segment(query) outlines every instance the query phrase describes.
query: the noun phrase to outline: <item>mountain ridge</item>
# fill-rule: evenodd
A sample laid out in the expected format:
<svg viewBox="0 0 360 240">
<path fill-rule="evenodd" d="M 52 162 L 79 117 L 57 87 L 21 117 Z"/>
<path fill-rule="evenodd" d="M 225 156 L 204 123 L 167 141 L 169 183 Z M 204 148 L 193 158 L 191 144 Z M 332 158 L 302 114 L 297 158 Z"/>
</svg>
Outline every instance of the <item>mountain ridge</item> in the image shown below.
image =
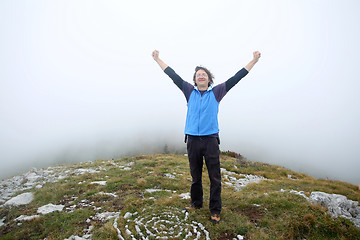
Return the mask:
<svg viewBox="0 0 360 240">
<path fill-rule="evenodd" d="M 223 202 L 222 221 L 217 225 L 210 224 L 208 207 L 209 183 L 206 168 L 203 173 L 205 207 L 195 212 L 185 213 L 181 210 L 189 203 L 189 191 L 191 180 L 186 156 L 173 154 L 141 155 L 113 160 L 103 160 L 31 170 L 27 173 L 10 178 L 14 181 L 0 181 L 0 239 L 154 239 L 158 238 L 179 239 L 337 239 L 360 239 L 360 230 L 354 226 L 353 222 L 343 217 L 332 218 L 324 206 L 308 201 L 305 197 L 310 197 L 312 192 L 318 191 L 342 195 L 355 202 L 360 201 L 360 195 L 356 186 L 348 183 L 319 179 L 278 166 L 247 160 L 239 154 L 227 151 L 221 154 L 221 164 L 223 181 Z M 14 197 L 32 193 L 32 199 L 18 205 L 9 203 Z M 153 218 L 157 219 L 157 225 L 149 226 L 156 222 Z"/>
</svg>

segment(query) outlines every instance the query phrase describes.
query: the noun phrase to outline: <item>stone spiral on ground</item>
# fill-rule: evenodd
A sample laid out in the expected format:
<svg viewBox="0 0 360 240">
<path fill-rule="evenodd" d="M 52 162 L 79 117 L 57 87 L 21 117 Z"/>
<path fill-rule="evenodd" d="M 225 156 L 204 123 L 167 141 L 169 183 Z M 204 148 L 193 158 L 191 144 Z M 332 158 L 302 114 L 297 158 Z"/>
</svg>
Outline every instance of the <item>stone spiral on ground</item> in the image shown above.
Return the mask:
<svg viewBox="0 0 360 240">
<path fill-rule="evenodd" d="M 149 209 L 143 209 L 143 211 L 139 213 L 137 212 L 133 213 L 127 212 L 124 216 L 125 226 L 122 227 L 126 232 L 122 232 L 117 228 L 120 239 L 191 239 L 210 239 L 209 233 L 201 223 L 189 220 L 188 216 L 188 212 L 173 208 L 168 208 L 161 211 L 156 211 Z"/>
</svg>

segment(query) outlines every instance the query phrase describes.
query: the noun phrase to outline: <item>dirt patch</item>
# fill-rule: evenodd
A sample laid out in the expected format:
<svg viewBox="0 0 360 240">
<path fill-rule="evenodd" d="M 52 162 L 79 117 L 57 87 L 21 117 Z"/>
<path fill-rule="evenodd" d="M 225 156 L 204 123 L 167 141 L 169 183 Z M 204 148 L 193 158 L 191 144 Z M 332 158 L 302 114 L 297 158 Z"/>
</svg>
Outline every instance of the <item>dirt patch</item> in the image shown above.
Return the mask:
<svg viewBox="0 0 360 240">
<path fill-rule="evenodd" d="M 0 235 L 5 235 L 15 230 L 16 228 L 17 227 L 13 224 L 7 223 L 6 224 L 2 226 L 0 233 Z"/>
<path fill-rule="evenodd" d="M 258 220 L 264 217 L 264 212 L 261 208 L 256 206 L 251 205 L 246 207 L 242 209 L 236 208 L 238 209 L 233 209 L 237 212 L 242 214 L 243 215 L 247 216 L 250 220 L 251 222 L 256 223 L 258 222 Z"/>
<path fill-rule="evenodd" d="M 117 208 L 115 209 L 120 209 L 120 210 L 124 208 L 124 207 L 122 199 L 118 198 L 112 202 L 113 207 Z"/>
<path fill-rule="evenodd" d="M 222 232 L 220 236 L 217 238 L 215 239 L 220 240 L 226 240 L 233 239 L 237 239 L 237 235 L 233 233 L 229 232 Z"/>
<path fill-rule="evenodd" d="M 125 191 L 130 190 L 134 187 L 132 185 L 128 184 L 121 184 L 119 187 L 119 188 L 118 192 L 122 192 Z"/>
</svg>

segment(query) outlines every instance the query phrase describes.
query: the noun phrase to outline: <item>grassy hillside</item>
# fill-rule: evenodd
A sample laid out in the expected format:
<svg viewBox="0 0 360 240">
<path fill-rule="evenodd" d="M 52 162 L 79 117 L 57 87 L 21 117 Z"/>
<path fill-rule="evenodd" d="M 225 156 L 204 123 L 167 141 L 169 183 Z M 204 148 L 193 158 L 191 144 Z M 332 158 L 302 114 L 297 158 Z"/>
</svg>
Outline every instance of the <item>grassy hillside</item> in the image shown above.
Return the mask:
<svg viewBox="0 0 360 240">
<path fill-rule="evenodd" d="M 142 237 L 150 239 L 197 239 L 233 239 L 240 235 L 247 239 L 360 239 L 360 230 L 355 227 L 352 222 L 344 218 L 332 219 L 321 205 L 311 203 L 302 197 L 291 193 L 287 190 L 303 191 L 308 195 L 313 191 L 320 191 L 345 195 L 348 199 L 360 201 L 360 194 L 356 186 L 346 183 L 337 181 L 321 180 L 277 166 L 248 161 L 233 153 L 222 153 L 221 158 L 221 167 L 233 173 L 232 177 L 239 179 L 245 177 L 240 174 L 251 174 L 266 177 L 259 183 L 252 183 L 239 191 L 235 191 L 233 186 L 223 178 L 222 200 L 223 204 L 222 219 L 219 224 L 212 224 L 209 220 L 208 200 L 209 196 L 209 182 L 206 168 L 203 174 L 204 196 L 204 208 L 187 214 L 181 210 L 189 204 L 189 199 L 183 199 L 189 191 L 191 181 L 187 157 L 182 155 L 161 155 L 132 157 L 115 160 L 102 160 L 53 168 L 66 174 L 66 177 L 54 183 L 47 183 L 40 188 L 33 188 L 34 199 L 30 204 L 14 207 L 0 207 L 0 219 L 4 219 L 4 225 L 0 227 L 0 239 L 74 239 L 77 235 L 85 239 L 142 239 Z M 44 215 L 37 213 L 38 208 L 50 203 L 64 206 L 63 211 L 57 211 Z M 39 216 L 27 221 L 16 219 L 20 216 Z M 97 171 L 75 171 L 82 169 L 92 169 Z"/>
</svg>

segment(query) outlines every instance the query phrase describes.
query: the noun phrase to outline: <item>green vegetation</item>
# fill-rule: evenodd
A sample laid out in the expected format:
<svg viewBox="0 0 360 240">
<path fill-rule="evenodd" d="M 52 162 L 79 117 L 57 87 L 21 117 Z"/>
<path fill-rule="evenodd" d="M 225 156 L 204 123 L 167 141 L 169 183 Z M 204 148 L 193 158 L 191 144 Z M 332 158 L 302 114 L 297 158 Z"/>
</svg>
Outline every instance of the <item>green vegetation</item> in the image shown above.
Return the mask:
<svg viewBox="0 0 360 240">
<path fill-rule="evenodd" d="M 142 214 L 155 214 L 170 211 L 181 216 L 186 216 L 180 211 L 189 204 L 189 199 L 183 199 L 178 195 L 189 192 L 191 182 L 187 157 L 180 155 L 171 155 L 140 156 L 124 158 L 117 160 L 98 160 L 94 162 L 65 166 L 68 170 L 84 168 L 101 169 L 98 173 L 73 174 L 55 183 L 47 183 L 41 188 L 32 190 L 35 197 L 31 203 L 24 206 L 0 208 L 0 219 L 6 217 L 5 224 L 0 227 L 0 239 L 66 239 L 73 235 L 84 236 L 84 229 L 91 227 L 92 239 L 118 239 L 118 234 L 114 226 L 114 218 L 103 221 L 95 217 L 97 213 L 111 212 L 120 213 L 117 224 L 124 239 L 132 239 L 126 233 L 126 226 L 134 230 L 135 224 L 124 217 L 125 213 Z M 333 219 L 326 213 L 327 209 L 317 204 L 312 204 L 302 197 L 288 192 L 280 192 L 279 189 L 304 191 L 307 196 L 314 191 L 341 194 L 354 201 L 360 201 L 360 194 L 356 186 L 339 181 L 319 180 L 305 174 L 299 173 L 277 166 L 246 160 L 238 154 L 228 152 L 221 154 L 221 167 L 229 171 L 241 174 L 254 174 L 270 179 L 248 185 L 240 191 L 236 192 L 233 187 L 223 184 L 222 194 L 223 208 L 220 224 L 212 224 L 209 220 L 208 202 L 209 198 L 209 181 L 206 168 L 203 172 L 204 200 L 204 208 L 189 213 L 188 220 L 203 224 L 211 239 L 234 239 L 238 234 L 250 239 L 360 239 L 360 231 L 348 220 L 343 218 Z M 64 211 L 46 214 L 32 220 L 19 222 L 15 219 L 21 215 L 35 215 L 38 208 L 49 203 L 65 205 Z M 177 228 L 159 225 L 159 228 L 164 228 L 163 232 L 169 232 Z M 106 181 L 106 185 L 91 184 L 95 181 Z M 184 239 L 185 233 L 174 239 Z M 133 230 L 135 238 L 141 239 Z M 167 216 L 169 222 L 173 218 Z M 201 239 L 206 239 L 203 234 Z M 141 227 L 143 232 L 147 230 Z M 291 175 L 292 179 L 287 178 Z"/>
</svg>

